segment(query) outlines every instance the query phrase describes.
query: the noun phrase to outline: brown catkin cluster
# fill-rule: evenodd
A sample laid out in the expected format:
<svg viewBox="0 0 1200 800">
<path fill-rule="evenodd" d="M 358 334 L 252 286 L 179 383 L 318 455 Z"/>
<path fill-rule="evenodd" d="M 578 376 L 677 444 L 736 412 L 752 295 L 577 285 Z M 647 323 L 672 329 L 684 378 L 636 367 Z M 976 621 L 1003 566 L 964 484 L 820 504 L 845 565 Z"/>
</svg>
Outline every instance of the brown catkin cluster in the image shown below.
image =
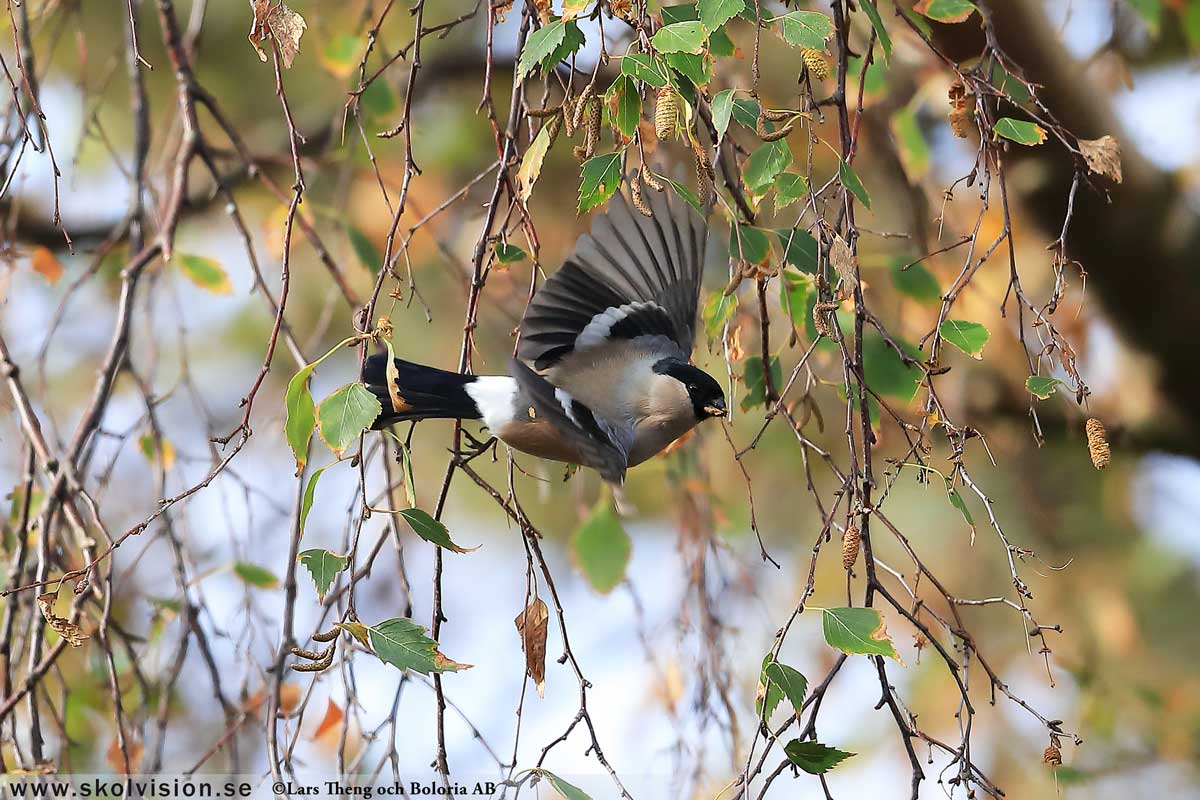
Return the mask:
<svg viewBox="0 0 1200 800">
<path fill-rule="evenodd" d="M 948 93 L 951 110 L 949 114 L 949 122 L 954 135 L 959 138 L 968 138 L 973 116 L 973 95 L 969 94 L 961 81 L 955 81 L 951 86 Z"/>
<path fill-rule="evenodd" d="M 1111 458 L 1111 453 L 1106 430 L 1102 422 L 1094 418 L 1089 418 L 1086 423 L 1086 433 L 1089 452 L 1094 467 L 1098 470 L 1103 470 L 1109 465 Z"/>
<path fill-rule="evenodd" d="M 861 532 L 857 526 L 851 523 L 847 528 L 843 536 L 842 543 L 842 563 L 845 570 L 849 571 L 853 566 L 857 560 L 860 548 Z"/>
<path fill-rule="evenodd" d="M 1045 750 L 1043 756 L 1043 763 L 1055 767 L 1061 766 L 1062 762 L 1062 755 L 1059 747 L 1052 743 Z"/>
<path fill-rule="evenodd" d="M 632 203 L 639 213 L 649 218 L 653 216 L 653 212 L 646 202 L 642 194 L 642 181 L 640 174 L 634 176 L 630 183 L 630 192 Z"/>
<path fill-rule="evenodd" d="M 693 148 L 696 165 L 698 196 L 701 206 L 707 206 L 715 199 L 714 172 L 706 151 L 699 143 L 695 141 Z"/>
<path fill-rule="evenodd" d="M 817 302 L 814 306 L 813 315 L 814 328 L 818 334 L 827 338 L 834 338 L 834 332 L 830 321 L 831 313 L 837 309 L 839 304 L 835 302 Z"/>
<path fill-rule="evenodd" d="M 654 119 L 656 137 L 660 140 L 665 140 L 670 138 L 674 135 L 678 110 L 678 101 L 675 91 L 669 86 L 659 90 L 657 97 Z"/>
<path fill-rule="evenodd" d="M 813 48 L 801 48 L 801 54 L 805 67 L 812 78 L 819 81 L 827 78 L 830 73 L 830 69 L 829 64 L 824 55 L 821 51 Z"/>
</svg>

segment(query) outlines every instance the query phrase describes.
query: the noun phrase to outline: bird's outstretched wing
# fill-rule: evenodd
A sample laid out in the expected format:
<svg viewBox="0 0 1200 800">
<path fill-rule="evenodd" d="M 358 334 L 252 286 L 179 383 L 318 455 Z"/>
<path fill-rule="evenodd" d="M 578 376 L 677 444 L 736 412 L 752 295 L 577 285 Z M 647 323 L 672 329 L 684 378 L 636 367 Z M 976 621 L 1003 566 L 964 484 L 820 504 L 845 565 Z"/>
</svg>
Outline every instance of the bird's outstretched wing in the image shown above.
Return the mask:
<svg viewBox="0 0 1200 800">
<path fill-rule="evenodd" d="M 699 214 L 674 194 L 645 192 L 653 216 L 647 217 L 632 209 L 620 193 L 612 200 L 608 211 L 595 220 L 591 233 L 580 237 L 570 258 L 538 291 L 522 319 L 518 356 L 543 372 L 567 355 L 619 339 L 657 338 L 686 361 L 691 354 L 704 258 L 706 227 Z"/>
<path fill-rule="evenodd" d="M 513 358 L 511 371 L 522 393 L 532 404 L 538 416 L 550 421 L 556 429 L 580 455 L 580 463 L 595 468 L 605 480 L 619 484 L 623 482 L 628 463 L 628 453 L 634 439 L 634 432 L 631 426 L 612 421 L 595 414 L 590 408 L 574 399 L 564 390 L 557 388 L 519 359 Z"/>
</svg>

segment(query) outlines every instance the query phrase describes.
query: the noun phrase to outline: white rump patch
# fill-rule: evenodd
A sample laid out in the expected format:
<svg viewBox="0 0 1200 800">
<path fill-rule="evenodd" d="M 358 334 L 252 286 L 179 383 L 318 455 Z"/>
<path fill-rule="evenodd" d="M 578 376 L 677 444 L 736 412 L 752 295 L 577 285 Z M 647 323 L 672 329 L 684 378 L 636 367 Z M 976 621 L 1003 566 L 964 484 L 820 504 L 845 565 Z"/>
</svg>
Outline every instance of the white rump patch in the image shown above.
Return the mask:
<svg viewBox="0 0 1200 800">
<path fill-rule="evenodd" d="M 577 336 L 574 347 L 576 351 L 583 350 L 603 344 L 608 341 L 613 327 L 626 318 L 644 309 L 651 308 L 661 311 L 666 315 L 666 310 L 657 303 L 650 301 L 640 301 L 623 305 L 617 308 L 609 308 L 593 317 L 586 327 Z"/>
<path fill-rule="evenodd" d="M 494 433 L 498 432 L 502 427 L 514 418 L 514 399 L 517 393 L 517 384 L 514 378 L 507 376 L 479 376 L 473 381 L 465 385 L 464 389 L 474 402 L 482 418 L 483 423 Z"/>
</svg>

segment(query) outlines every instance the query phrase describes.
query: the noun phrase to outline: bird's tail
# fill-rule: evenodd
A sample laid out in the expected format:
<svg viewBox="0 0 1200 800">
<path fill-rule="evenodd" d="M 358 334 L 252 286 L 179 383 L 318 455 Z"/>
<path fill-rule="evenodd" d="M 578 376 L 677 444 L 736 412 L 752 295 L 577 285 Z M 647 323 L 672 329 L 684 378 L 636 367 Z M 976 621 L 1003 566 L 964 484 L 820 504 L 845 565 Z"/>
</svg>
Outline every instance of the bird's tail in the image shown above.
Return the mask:
<svg viewBox="0 0 1200 800">
<path fill-rule="evenodd" d="M 395 393 L 389 391 L 386 353 L 369 356 L 363 370 L 363 381 L 380 402 L 384 410 L 372 425 L 372 429 L 379 429 L 398 421 L 438 418 L 449 419 L 480 419 L 480 411 L 464 387 L 475 381 L 477 376 L 446 371 L 394 358 L 397 373 Z"/>
</svg>

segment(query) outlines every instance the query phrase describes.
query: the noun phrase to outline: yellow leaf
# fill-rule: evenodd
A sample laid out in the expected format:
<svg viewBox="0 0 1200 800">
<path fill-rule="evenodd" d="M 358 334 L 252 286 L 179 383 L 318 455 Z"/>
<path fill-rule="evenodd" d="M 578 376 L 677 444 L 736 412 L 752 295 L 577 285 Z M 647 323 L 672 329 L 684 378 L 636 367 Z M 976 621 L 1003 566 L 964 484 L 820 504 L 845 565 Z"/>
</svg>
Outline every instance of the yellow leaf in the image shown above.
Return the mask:
<svg viewBox="0 0 1200 800">
<path fill-rule="evenodd" d="M 31 268 L 44 277 L 48 284 L 53 285 L 59 281 L 64 273 L 64 267 L 51 250 L 43 246 L 36 246 L 31 253 Z"/>
<path fill-rule="evenodd" d="M 551 124 L 545 124 L 541 129 L 524 155 L 517 176 L 518 193 L 522 203 L 527 202 L 534 186 L 540 174 L 545 157 L 551 145 Z"/>
<path fill-rule="evenodd" d="M 57 599 L 57 592 L 49 592 L 37 596 L 37 603 L 43 617 L 49 626 L 73 647 L 81 647 L 90 636 L 67 618 L 59 617 L 54 613 L 54 604 Z"/>
<path fill-rule="evenodd" d="M 154 435 L 149 433 L 139 437 L 138 441 L 140 450 L 147 461 L 153 464 L 160 462 L 164 470 L 170 471 L 175 464 L 175 451 L 170 441 L 164 438 L 156 442 Z"/>
</svg>

